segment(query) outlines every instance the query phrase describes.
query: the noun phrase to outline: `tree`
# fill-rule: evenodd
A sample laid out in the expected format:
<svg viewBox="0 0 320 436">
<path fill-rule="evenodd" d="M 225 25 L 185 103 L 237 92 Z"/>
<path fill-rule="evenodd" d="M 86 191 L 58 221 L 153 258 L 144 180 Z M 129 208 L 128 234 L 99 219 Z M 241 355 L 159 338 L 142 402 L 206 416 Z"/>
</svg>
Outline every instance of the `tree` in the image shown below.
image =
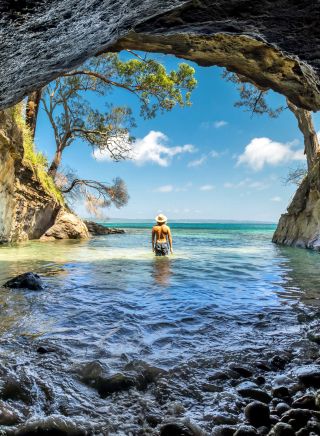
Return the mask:
<svg viewBox="0 0 320 436">
<path fill-rule="evenodd" d="M 61 163 L 63 151 L 78 139 L 82 140 L 94 149 L 109 153 L 112 159 L 116 161 L 127 159 L 130 155 L 133 139 L 129 131 L 135 124 L 131 109 L 124 106 L 114 106 L 110 104 L 105 112 L 95 109 L 85 98 L 85 94 L 90 92 L 96 95 L 104 96 L 109 93 L 115 88 L 121 88 L 133 94 L 140 100 L 140 115 L 145 118 L 153 118 L 159 112 L 170 111 L 177 105 L 182 107 L 190 105 L 191 92 L 195 87 L 194 69 L 185 63 L 181 63 L 176 71 L 167 72 L 162 64 L 152 59 L 145 59 L 135 53 L 133 58 L 123 62 L 116 53 L 106 53 L 85 63 L 82 68 L 69 72 L 48 85 L 42 92 L 41 101 L 54 132 L 56 150 L 54 158 L 49 168 L 49 174 L 54 178 Z"/>
<path fill-rule="evenodd" d="M 225 71 L 222 76 L 227 80 L 237 85 L 237 89 L 239 93 L 240 100 L 235 103 L 235 107 L 242 107 L 251 112 L 252 115 L 257 114 L 259 115 L 266 114 L 273 118 L 278 117 L 282 111 L 288 108 L 293 114 L 298 122 L 298 126 L 304 138 L 304 150 L 307 160 L 307 169 L 303 170 L 301 166 L 295 169 L 290 170 L 288 177 L 286 179 L 287 182 L 292 182 L 296 183 L 301 180 L 306 173 L 306 171 L 310 171 L 316 162 L 320 155 L 320 147 L 318 137 L 314 127 L 312 116 L 311 112 L 296 106 L 287 98 L 286 100 L 287 106 L 280 106 L 272 109 L 266 100 L 268 89 L 259 89 L 252 84 L 247 82 L 245 77 Z"/>
<path fill-rule="evenodd" d="M 123 180 L 119 178 L 115 178 L 112 184 L 97 181 L 78 178 L 77 174 L 70 168 L 65 168 L 63 172 L 57 173 L 56 179 L 56 183 L 70 205 L 73 205 L 83 198 L 86 207 L 90 214 L 97 216 L 102 216 L 102 209 L 111 206 L 111 204 L 119 208 L 127 204 L 129 198 L 126 185 Z"/>
</svg>

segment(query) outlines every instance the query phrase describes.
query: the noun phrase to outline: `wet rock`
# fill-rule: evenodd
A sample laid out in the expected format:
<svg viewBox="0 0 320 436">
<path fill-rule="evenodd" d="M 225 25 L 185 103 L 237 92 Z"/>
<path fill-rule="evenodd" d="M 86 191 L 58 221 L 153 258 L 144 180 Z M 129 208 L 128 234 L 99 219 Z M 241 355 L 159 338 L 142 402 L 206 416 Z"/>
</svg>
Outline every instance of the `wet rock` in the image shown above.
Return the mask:
<svg viewBox="0 0 320 436">
<path fill-rule="evenodd" d="M 309 432 L 313 432 L 314 434 L 319 435 L 320 433 L 320 423 L 314 420 L 309 420 L 307 424 L 306 428 Z"/>
<path fill-rule="evenodd" d="M 202 386 L 202 390 L 206 392 L 221 392 L 225 389 L 221 386 L 219 386 L 215 384 L 211 383 L 203 383 Z"/>
<path fill-rule="evenodd" d="M 295 436 L 295 433 L 291 425 L 281 422 L 279 422 L 274 426 L 272 430 L 272 434 L 275 436 Z"/>
<path fill-rule="evenodd" d="M 208 380 L 211 381 L 222 380 L 226 380 L 230 377 L 229 376 L 225 371 L 221 371 L 217 370 L 218 371 L 215 371 L 208 376 Z"/>
<path fill-rule="evenodd" d="M 259 435 L 264 436 L 268 434 L 269 432 L 269 431 L 268 427 L 264 426 L 260 426 L 262 427 L 257 428 L 257 431 Z"/>
<path fill-rule="evenodd" d="M 161 427 L 160 432 L 160 436 L 195 436 L 195 434 L 190 428 L 185 425 L 181 423 L 168 423 Z"/>
<path fill-rule="evenodd" d="M 249 403 L 245 408 L 244 411 L 245 416 L 249 423 L 255 427 L 267 426 L 269 425 L 270 417 L 270 411 L 268 406 L 264 403 L 257 401 Z"/>
<path fill-rule="evenodd" d="M 244 425 L 240 425 L 237 430 L 234 434 L 234 436 L 255 436 L 258 434 L 256 430 L 253 426 Z"/>
<path fill-rule="evenodd" d="M 115 228 L 110 228 L 92 221 L 84 221 L 85 224 L 90 234 L 90 235 L 95 236 L 105 235 L 114 234 L 124 234 L 126 230 Z"/>
<path fill-rule="evenodd" d="M 261 376 L 257 376 L 254 381 L 257 385 L 262 385 L 266 383 L 266 381 L 265 377 L 264 377 L 260 375 Z"/>
<path fill-rule="evenodd" d="M 298 369 L 296 373 L 299 380 L 301 382 L 306 386 L 320 387 L 320 366 L 318 365 L 308 365 Z"/>
<path fill-rule="evenodd" d="M 303 427 L 308 421 L 311 417 L 312 416 L 311 411 L 310 411 L 306 409 L 290 409 L 288 412 L 284 413 L 281 419 L 282 422 L 286 422 L 287 423 L 292 420 L 295 420 L 299 428 Z"/>
<path fill-rule="evenodd" d="M 162 417 L 160 415 L 152 413 L 151 413 L 147 415 L 146 416 L 145 418 L 147 422 L 151 427 L 155 427 L 162 422 Z"/>
<path fill-rule="evenodd" d="M 275 355 L 270 361 L 271 366 L 275 368 L 275 369 L 283 370 L 288 362 L 288 360 L 287 359 L 278 355 Z"/>
<path fill-rule="evenodd" d="M 281 416 L 283 414 L 289 410 L 290 410 L 290 406 L 286 403 L 283 402 L 279 403 L 278 403 L 275 408 L 277 414 Z"/>
<path fill-rule="evenodd" d="M 270 365 L 269 366 L 268 362 L 262 361 L 258 361 L 257 360 L 256 365 L 257 368 L 267 372 L 268 371 L 272 371 L 272 369 Z"/>
<path fill-rule="evenodd" d="M 235 363 L 231 363 L 229 366 L 229 368 L 237 373 L 241 376 L 245 378 L 248 378 L 252 376 L 253 374 L 253 373 L 252 369 L 246 366 L 239 365 Z"/>
<path fill-rule="evenodd" d="M 233 425 L 239 422 L 237 416 L 233 416 L 226 413 L 220 413 L 218 414 L 214 414 L 212 417 L 212 422 L 216 425 Z"/>
<path fill-rule="evenodd" d="M 154 366 L 148 364 L 148 363 L 141 360 L 133 360 L 125 365 L 124 370 L 133 373 L 135 381 L 136 387 L 140 390 L 146 389 L 149 384 L 152 383 L 161 376 L 167 373 L 164 369 Z"/>
<path fill-rule="evenodd" d="M 320 332 L 313 331 L 309 331 L 307 335 L 307 336 L 309 340 L 318 344 L 320 344 Z"/>
<path fill-rule="evenodd" d="M 219 426 L 215 426 L 212 431 L 211 436 L 233 436 L 236 430 L 236 428 L 235 426 L 225 425 L 217 425 Z"/>
<path fill-rule="evenodd" d="M 277 398 L 281 398 L 289 397 L 290 395 L 288 388 L 285 386 L 277 386 L 272 389 L 272 395 Z"/>
<path fill-rule="evenodd" d="M 279 417 L 277 415 L 271 414 L 270 415 L 270 423 L 273 425 L 277 424 L 279 421 Z"/>
<path fill-rule="evenodd" d="M 44 286 L 42 281 L 39 275 L 31 272 L 29 272 L 19 275 L 12 279 L 6 282 L 3 286 L 9 288 L 18 288 L 22 289 L 39 290 L 43 290 Z"/>
<path fill-rule="evenodd" d="M 305 409 L 314 410 L 317 408 L 316 403 L 315 396 L 311 394 L 308 394 L 296 399 L 292 404 L 292 407 L 295 408 Z"/>
<path fill-rule="evenodd" d="M 41 419 L 36 419 L 28 421 L 24 424 L 20 426 L 14 434 L 16 436 L 84 436 L 91 433 L 85 429 L 78 428 L 76 424 L 70 419 L 66 417 L 59 415 L 50 415 L 52 416 Z"/>
<path fill-rule="evenodd" d="M 0 404 L 0 425 L 10 426 L 18 424 L 21 420 L 20 416 L 16 413 L 16 411 L 7 404 L 1 401 Z"/>
<path fill-rule="evenodd" d="M 121 391 L 128 390 L 134 386 L 135 386 L 135 382 L 134 378 L 121 373 L 117 373 L 109 377 L 102 376 L 97 378 L 94 386 L 97 390 L 100 396 L 104 398 L 113 393 Z"/>
<path fill-rule="evenodd" d="M 1 391 L 1 396 L 3 400 L 23 401 L 28 405 L 32 399 L 30 394 L 31 386 L 28 380 L 21 380 L 17 379 L 12 376 L 9 376 L 3 381 L 3 385 Z"/>
<path fill-rule="evenodd" d="M 253 383 L 249 382 L 244 382 L 237 386 L 237 390 L 240 395 L 246 398 L 250 398 L 265 403 L 270 403 L 272 399 L 270 395 L 266 392 L 258 388 L 258 386 Z"/>
<path fill-rule="evenodd" d="M 309 430 L 305 428 L 302 428 L 295 433 L 296 435 L 297 436 L 309 436 Z"/>
<path fill-rule="evenodd" d="M 77 368 L 77 373 L 79 374 L 81 381 L 88 385 L 92 386 L 94 387 L 97 383 L 104 373 L 105 370 L 102 364 L 98 361 L 93 361 L 88 363 L 87 363 L 78 367 Z"/>
<path fill-rule="evenodd" d="M 43 346 L 39 346 L 36 351 L 37 351 L 37 353 L 41 354 L 45 354 L 54 352 L 56 350 L 53 348 Z"/>
</svg>

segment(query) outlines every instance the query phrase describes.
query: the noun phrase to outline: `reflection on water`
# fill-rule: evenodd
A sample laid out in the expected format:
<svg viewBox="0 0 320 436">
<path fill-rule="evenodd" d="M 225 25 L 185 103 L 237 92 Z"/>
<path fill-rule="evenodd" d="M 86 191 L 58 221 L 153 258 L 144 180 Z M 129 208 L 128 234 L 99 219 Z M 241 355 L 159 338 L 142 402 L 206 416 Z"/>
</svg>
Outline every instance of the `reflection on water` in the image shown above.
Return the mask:
<svg viewBox="0 0 320 436">
<path fill-rule="evenodd" d="M 18 274 L 28 271 L 39 272 L 44 278 L 46 289 L 40 292 L 0 289 L 0 304 L 2 311 L 0 322 L 0 351 L 15 367 L 18 361 L 21 369 L 32 362 L 34 370 L 32 378 L 46 380 L 57 397 L 66 396 L 75 409 L 90 414 L 93 404 L 105 414 L 106 403 L 99 399 L 95 391 L 82 391 L 81 385 L 74 383 L 74 364 L 97 361 L 110 371 L 122 371 L 130 362 L 141 361 L 167 369 L 187 367 L 189 372 L 196 363 L 203 366 L 200 372 L 203 380 L 206 365 L 212 369 L 218 359 L 228 359 L 232 353 L 241 353 L 245 350 L 260 350 L 280 344 L 285 347 L 284 332 L 288 342 L 299 330 L 294 307 L 299 303 L 318 304 L 320 279 L 318 254 L 303 250 L 278 247 L 270 243 L 273 228 L 238 228 L 174 229 L 175 255 L 163 258 L 155 258 L 150 249 L 150 229 L 129 229 L 126 235 L 111 235 L 86 241 L 29 242 L 23 245 L 0 247 L 0 284 Z M 60 350 L 60 354 L 54 355 L 54 365 L 46 366 L 32 350 L 38 346 L 39 340 L 48 342 Z M 122 411 L 129 406 L 121 396 L 112 403 L 122 421 L 127 421 Z M 90 406 L 86 403 L 89 394 Z"/>
<path fill-rule="evenodd" d="M 156 283 L 161 286 L 165 286 L 163 287 L 169 286 L 170 282 L 171 270 L 171 259 L 168 257 L 155 257 L 153 264 L 153 272 L 152 274 Z"/>
</svg>

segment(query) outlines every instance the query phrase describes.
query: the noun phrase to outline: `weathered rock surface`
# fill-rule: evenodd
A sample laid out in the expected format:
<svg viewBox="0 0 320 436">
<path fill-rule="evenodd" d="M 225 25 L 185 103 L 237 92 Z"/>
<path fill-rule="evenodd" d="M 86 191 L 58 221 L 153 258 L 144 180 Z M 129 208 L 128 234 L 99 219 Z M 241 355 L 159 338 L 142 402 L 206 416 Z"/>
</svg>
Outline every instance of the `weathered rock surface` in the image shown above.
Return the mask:
<svg viewBox="0 0 320 436">
<path fill-rule="evenodd" d="M 294 196 L 285 214 L 281 215 L 277 228 L 273 236 L 273 242 L 286 245 L 312 249 L 316 250 L 320 250 L 320 162 L 318 162 L 303 181 Z"/>
<path fill-rule="evenodd" d="M 78 65 L 91 56 L 109 49 L 113 44 L 115 49 L 126 48 L 165 52 L 196 61 L 202 65 L 219 65 L 244 75 L 262 87 L 271 88 L 286 95 L 293 102 L 306 108 L 315 110 L 320 108 L 319 85 L 320 55 L 318 50 L 320 30 L 318 24 L 320 4 L 316 2 L 282 0 L 277 2 L 262 0 L 258 2 L 245 2 L 241 0 L 203 0 L 199 1 L 165 0 L 160 2 L 148 0 L 127 2 L 128 1 L 94 0 L 88 2 L 84 0 L 29 0 L 21 2 L 1 2 L 0 7 L 0 34 L 2 45 L 0 56 L 0 107 L 4 108 L 16 102 L 29 92 L 49 82 L 61 73 Z"/>
<path fill-rule="evenodd" d="M 92 221 L 84 221 L 85 224 L 90 234 L 90 235 L 95 236 L 105 235 L 112 234 L 123 234 L 126 232 L 122 229 L 113 228 L 105 227 L 105 226 Z"/>
<path fill-rule="evenodd" d="M 22 134 L 15 122 L 13 109 L 0 112 L 0 160 L 1 164 L 0 169 L 0 242 L 5 242 L 20 241 L 39 238 L 47 228 L 51 226 L 61 206 L 57 202 L 44 188 L 36 177 L 32 169 L 23 164 L 23 154 L 24 154 Z"/>
<path fill-rule="evenodd" d="M 89 239 L 89 233 L 87 228 L 84 222 L 77 216 L 63 208 L 61 208 L 57 216 L 53 225 L 41 236 L 40 240 L 47 241 L 45 240 L 74 239 Z"/>
<path fill-rule="evenodd" d="M 41 279 L 39 275 L 31 272 L 27 272 L 27 273 L 22 274 L 8 281 L 4 284 L 4 287 L 13 288 L 20 288 L 34 290 L 40 290 L 44 289 L 44 287 Z"/>
</svg>

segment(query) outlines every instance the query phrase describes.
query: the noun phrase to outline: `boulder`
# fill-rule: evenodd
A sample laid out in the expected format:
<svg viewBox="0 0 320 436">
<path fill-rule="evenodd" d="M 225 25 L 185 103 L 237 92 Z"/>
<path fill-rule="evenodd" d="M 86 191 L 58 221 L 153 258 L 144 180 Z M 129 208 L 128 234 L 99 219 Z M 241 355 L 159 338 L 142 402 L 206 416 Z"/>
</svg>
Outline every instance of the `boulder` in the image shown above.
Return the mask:
<svg viewBox="0 0 320 436">
<path fill-rule="evenodd" d="M 254 401 L 254 402 L 249 403 L 245 408 L 244 412 L 245 416 L 249 423 L 255 427 L 268 426 L 270 421 L 270 411 L 268 406 L 264 403 L 258 401 Z"/>
<path fill-rule="evenodd" d="M 96 384 L 96 388 L 100 396 L 104 398 L 116 392 L 128 390 L 132 387 L 135 386 L 136 382 L 134 378 L 121 373 L 117 373 L 109 377 L 103 376 L 97 378 Z"/>
<path fill-rule="evenodd" d="M 85 224 L 90 234 L 90 235 L 95 236 L 105 235 L 114 234 L 123 234 L 126 232 L 122 229 L 114 228 L 107 227 L 105 226 L 92 221 L 84 221 Z"/>
<path fill-rule="evenodd" d="M 29 289 L 32 290 L 43 290 L 44 288 L 43 283 L 39 275 L 31 272 L 29 272 L 19 275 L 12 279 L 8 281 L 4 284 L 4 287 L 11 288 Z"/>
<path fill-rule="evenodd" d="M 89 232 L 85 224 L 79 217 L 65 209 L 61 209 L 58 214 L 53 225 L 41 236 L 40 240 L 48 240 L 75 239 L 89 239 Z"/>
</svg>

